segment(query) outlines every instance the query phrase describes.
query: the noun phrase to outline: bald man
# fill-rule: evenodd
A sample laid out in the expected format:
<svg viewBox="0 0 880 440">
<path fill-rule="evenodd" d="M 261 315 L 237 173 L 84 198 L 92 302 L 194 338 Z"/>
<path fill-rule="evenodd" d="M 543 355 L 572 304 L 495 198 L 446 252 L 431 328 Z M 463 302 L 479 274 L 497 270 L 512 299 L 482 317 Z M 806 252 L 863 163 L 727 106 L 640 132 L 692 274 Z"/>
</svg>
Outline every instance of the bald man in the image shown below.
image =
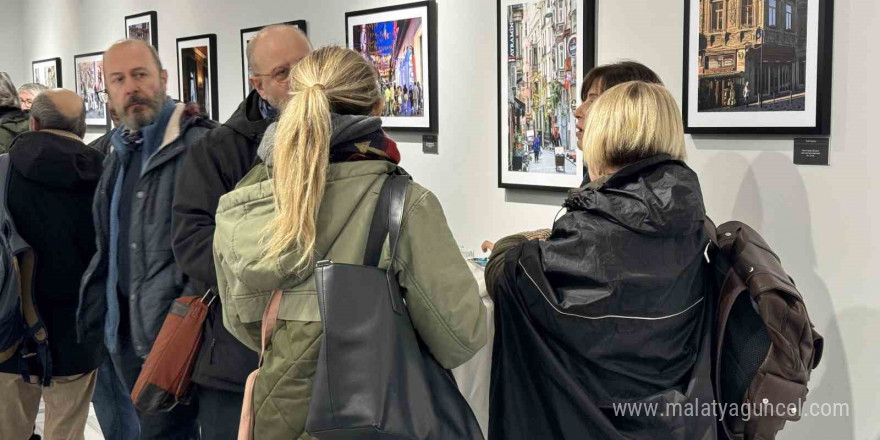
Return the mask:
<svg viewBox="0 0 880 440">
<path fill-rule="evenodd" d="M 38 413 L 41 396 L 46 405 L 45 439 L 82 439 L 96 378 L 96 372 L 105 355 L 101 330 L 85 332 L 81 341 L 76 338 L 75 318 L 80 280 L 95 249 L 95 238 L 91 207 L 95 189 L 102 172 L 103 155 L 81 142 L 86 129 L 84 102 L 73 92 L 62 89 L 44 91 L 34 99 L 30 114 L 30 131 L 17 137 L 8 155 L 10 165 L 6 197 L 9 215 L 19 234 L 38 257 L 34 261 L 32 291 L 38 311 L 48 334 L 48 357 L 41 355 L 25 358 L 30 380 L 25 381 L 20 369 L 24 351 L 34 352 L 35 343 L 27 342 L 21 352 L 0 366 L 0 439 L 26 439 L 30 437 Z M 41 386 L 45 379 L 51 380 L 51 387 Z"/>
<path fill-rule="evenodd" d="M 104 82 L 110 103 L 121 123 L 110 139 L 111 146 L 94 202 L 98 246 L 89 269 L 83 277 L 77 327 L 83 331 L 100 330 L 119 379 L 130 394 L 174 300 L 182 296 L 198 294 L 178 266 L 171 250 L 172 225 L 171 214 L 176 181 L 180 177 L 185 154 L 215 123 L 188 111 L 184 104 L 177 104 L 166 95 L 168 76 L 155 49 L 142 40 L 123 40 L 112 45 L 103 54 Z M 170 411 L 156 414 L 140 412 L 141 440 L 187 440 L 197 435 L 196 402 L 191 405 L 178 405 Z"/>
<path fill-rule="evenodd" d="M 312 49 L 301 30 L 291 26 L 277 25 L 265 28 L 250 41 L 247 52 L 251 72 L 250 81 L 254 89 L 224 125 L 210 132 L 190 150 L 185 159 L 181 176 L 177 183 L 173 213 L 174 234 L 173 248 L 178 264 L 191 281 L 197 292 L 206 292 L 216 284 L 213 254 L 214 217 L 220 197 L 233 189 L 254 164 L 257 149 L 265 131 L 287 99 L 290 69 Z M 247 376 L 258 362 L 257 354 L 239 342 L 224 328 L 219 301 L 213 301 L 205 329 L 203 346 L 192 379 L 198 384 L 199 416 L 203 439 L 235 439 Z"/>
</svg>

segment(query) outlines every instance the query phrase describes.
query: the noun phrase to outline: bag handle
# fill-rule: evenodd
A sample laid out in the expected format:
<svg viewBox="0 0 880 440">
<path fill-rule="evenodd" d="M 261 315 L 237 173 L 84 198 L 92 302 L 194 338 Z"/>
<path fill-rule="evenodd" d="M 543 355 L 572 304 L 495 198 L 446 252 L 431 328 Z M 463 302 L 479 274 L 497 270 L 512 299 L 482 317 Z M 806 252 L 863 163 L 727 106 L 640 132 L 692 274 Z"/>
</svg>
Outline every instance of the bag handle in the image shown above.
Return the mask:
<svg viewBox="0 0 880 440">
<path fill-rule="evenodd" d="M 260 364 L 261 366 L 267 345 L 275 331 L 280 308 L 280 304 L 282 297 L 282 290 L 274 290 L 271 298 L 265 309 L 262 317 L 261 334 L 261 339 Z"/>
</svg>

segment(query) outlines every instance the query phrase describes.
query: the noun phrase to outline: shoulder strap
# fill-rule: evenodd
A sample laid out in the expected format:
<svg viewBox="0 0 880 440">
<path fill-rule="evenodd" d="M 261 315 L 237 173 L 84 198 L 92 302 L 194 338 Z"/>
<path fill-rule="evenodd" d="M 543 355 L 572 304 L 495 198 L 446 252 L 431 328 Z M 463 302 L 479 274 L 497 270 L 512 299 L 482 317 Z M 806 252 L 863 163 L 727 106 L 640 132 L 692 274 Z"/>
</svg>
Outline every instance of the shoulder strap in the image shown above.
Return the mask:
<svg viewBox="0 0 880 440">
<path fill-rule="evenodd" d="M 392 257 L 396 254 L 396 247 L 399 237 L 407 189 L 410 177 L 406 175 L 389 174 L 383 185 L 373 217 L 364 256 L 363 265 L 374 267 L 378 266 L 386 236 L 389 236 L 389 243 L 391 247 Z"/>
<path fill-rule="evenodd" d="M 0 207 L 3 211 L 3 213 L 8 219 L 6 197 L 10 172 L 10 161 L 9 154 L 8 153 L 0 155 Z"/>
</svg>

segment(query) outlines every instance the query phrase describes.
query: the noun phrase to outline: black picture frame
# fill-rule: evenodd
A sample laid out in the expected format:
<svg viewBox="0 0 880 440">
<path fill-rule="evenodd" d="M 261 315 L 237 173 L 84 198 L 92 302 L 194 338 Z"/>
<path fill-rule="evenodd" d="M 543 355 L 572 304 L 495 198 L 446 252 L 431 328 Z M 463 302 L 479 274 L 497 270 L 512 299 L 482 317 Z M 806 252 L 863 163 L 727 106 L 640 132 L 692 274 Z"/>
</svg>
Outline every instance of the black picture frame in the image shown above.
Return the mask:
<svg viewBox="0 0 880 440">
<path fill-rule="evenodd" d="M 149 11 L 147 12 L 126 16 L 124 20 L 124 34 L 126 39 L 131 38 L 129 34 L 129 21 L 142 18 L 143 17 L 149 17 L 150 27 L 150 37 L 151 39 L 150 44 L 158 50 L 158 16 L 156 11 Z"/>
<path fill-rule="evenodd" d="M 510 133 L 504 130 L 504 121 L 507 117 L 508 110 L 505 91 L 503 85 L 502 76 L 507 74 L 507 64 L 502 61 L 502 57 L 507 41 L 500 36 L 501 30 L 504 23 L 505 1 L 497 0 L 496 35 L 498 35 L 497 52 L 498 122 L 497 121 L 498 143 L 496 147 L 498 158 L 498 187 L 503 189 L 540 191 L 547 192 L 564 192 L 577 187 L 581 184 L 583 175 L 583 167 L 575 170 L 575 176 L 580 176 L 581 180 L 576 178 L 571 180 L 571 185 L 556 185 L 513 183 L 504 179 L 504 171 L 508 161 L 507 153 L 501 150 L 505 144 L 505 139 Z M 583 25 L 575 36 L 579 40 L 583 50 L 583 72 L 584 76 L 593 68 L 596 67 L 597 41 L 597 0 L 581 0 L 581 5 Z M 578 77 L 575 84 L 580 85 L 583 77 Z M 523 0 L 523 4 L 534 0 Z"/>
<path fill-rule="evenodd" d="M 35 71 L 38 65 L 43 64 L 50 63 L 54 63 L 55 70 L 56 76 L 56 83 L 54 86 L 54 88 L 63 88 L 62 61 L 60 57 L 55 57 L 41 60 L 37 60 L 32 62 L 32 82 L 41 84 L 48 87 L 53 88 L 50 85 L 38 81 Z"/>
<path fill-rule="evenodd" d="M 691 17 L 693 4 L 702 0 L 684 0 L 684 7 L 682 106 L 682 114 L 685 133 L 696 135 L 814 135 L 825 136 L 830 135 L 831 125 L 832 75 L 833 55 L 833 24 L 834 0 L 808 0 L 818 2 L 818 21 L 816 53 L 816 97 L 815 120 L 812 126 L 792 126 L 784 124 L 771 126 L 690 126 L 699 109 L 693 109 L 690 104 L 695 86 L 691 82 L 692 69 L 699 67 L 692 64 L 691 51 L 692 26 Z M 794 86 L 789 86 L 790 94 L 794 94 Z M 755 32 L 760 28 L 756 19 Z M 759 35 L 766 35 L 763 29 L 755 38 Z M 808 52 L 805 59 L 812 58 Z M 697 40 L 702 41 L 698 33 Z M 698 78 L 697 91 L 700 86 Z M 780 0 L 783 5 L 788 3 Z M 761 46 L 765 44 L 761 36 L 762 41 Z M 747 100 L 746 105 L 752 105 Z M 728 13 L 725 7 L 724 14 Z"/>
<path fill-rule="evenodd" d="M 83 100 L 87 108 L 86 123 L 88 127 L 106 127 L 109 120 L 109 112 L 106 102 L 101 101 L 99 92 L 107 90 L 104 82 L 103 67 L 103 51 L 95 52 L 74 55 L 74 90 Z M 95 76 L 101 82 L 93 86 L 101 90 L 93 90 L 93 95 L 87 95 L 86 90 L 80 90 L 80 72 L 78 68 L 81 61 L 90 62 L 100 62 L 100 72 L 95 71 Z M 93 113 L 99 106 L 102 111 L 99 113 Z"/>
<path fill-rule="evenodd" d="M 422 133 L 438 133 L 438 99 L 437 88 L 438 84 L 437 63 L 437 19 L 436 2 L 428 0 L 391 6 L 362 10 L 345 12 L 345 37 L 346 46 L 350 49 L 355 49 L 350 43 L 350 32 L 352 27 L 350 19 L 369 15 L 380 14 L 405 10 L 426 8 L 428 31 L 427 58 L 428 96 L 427 94 L 428 103 L 425 107 L 429 112 L 424 121 L 426 126 L 408 126 L 391 124 L 387 122 L 390 118 L 383 116 L 383 130 L 392 131 Z"/>
<path fill-rule="evenodd" d="M 216 34 L 204 34 L 195 36 L 178 38 L 176 40 L 177 66 L 178 74 L 178 94 L 180 102 L 188 102 L 184 97 L 183 75 L 184 75 L 182 64 L 181 49 L 191 48 L 186 43 L 196 42 L 204 40 L 208 45 L 208 72 L 209 90 L 206 91 L 206 98 L 210 97 L 210 102 L 199 103 L 203 110 L 210 119 L 217 121 L 219 117 L 219 105 L 217 45 L 217 39 Z M 180 47 L 183 43 L 186 47 Z"/>
<path fill-rule="evenodd" d="M 248 72 L 246 50 L 246 42 L 245 38 L 249 34 L 258 32 L 264 28 L 274 24 L 268 24 L 266 25 L 246 28 L 240 30 L 240 36 L 239 40 L 241 48 L 242 72 L 244 97 L 246 98 L 250 92 L 248 77 Z M 308 35 L 306 20 L 295 20 L 275 24 L 291 25 L 296 27 Z"/>
</svg>

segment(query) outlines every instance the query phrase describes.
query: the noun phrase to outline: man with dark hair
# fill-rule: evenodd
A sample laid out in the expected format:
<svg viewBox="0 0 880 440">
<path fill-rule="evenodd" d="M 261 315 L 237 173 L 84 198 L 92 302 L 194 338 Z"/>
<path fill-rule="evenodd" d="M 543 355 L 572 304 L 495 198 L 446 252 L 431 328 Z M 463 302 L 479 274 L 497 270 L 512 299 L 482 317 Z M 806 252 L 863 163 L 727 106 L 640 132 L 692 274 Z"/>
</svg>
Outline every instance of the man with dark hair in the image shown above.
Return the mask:
<svg viewBox="0 0 880 440">
<path fill-rule="evenodd" d="M 196 293 L 201 294 L 217 285 L 213 255 L 214 216 L 220 197 L 233 189 L 254 164 L 257 149 L 268 126 L 275 121 L 277 110 L 285 105 L 288 95 L 290 69 L 312 50 L 304 34 L 295 27 L 279 25 L 264 28 L 248 45 L 248 61 L 254 71 L 249 79 L 254 89 L 225 124 L 209 133 L 189 151 L 184 161 L 182 174 L 177 183 L 172 222 L 175 226 L 173 248 L 178 264 L 191 281 Z M 239 342 L 225 329 L 219 301 L 213 301 L 204 329 L 204 339 L 192 379 L 198 386 L 199 416 L 202 438 L 215 440 L 236 438 L 247 376 L 258 364 L 257 354 Z"/>
<path fill-rule="evenodd" d="M 101 331 L 117 374 L 128 392 L 133 388 L 173 301 L 179 297 L 196 294 L 185 275 L 178 267 L 171 250 L 172 225 L 171 214 L 175 184 L 180 175 L 186 151 L 216 124 L 186 110 L 185 104 L 176 104 L 166 95 L 167 77 L 153 47 L 141 40 L 123 40 L 111 46 L 103 55 L 105 82 L 110 103 L 122 123 L 109 140 L 112 145 L 94 202 L 97 250 L 82 280 L 77 328 L 81 332 L 94 330 Z M 178 405 L 172 411 L 154 414 L 140 413 L 141 439 L 188 440 L 197 436 L 196 405 Z"/>
<path fill-rule="evenodd" d="M 10 173 L 0 177 L 9 181 L 6 195 L 9 214 L 19 233 L 35 253 L 32 288 L 37 310 L 47 331 L 49 358 L 14 356 L 0 366 L 0 439 L 26 439 L 31 435 L 42 397 L 46 405 L 45 438 L 50 439 L 82 438 L 96 381 L 96 372 L 105 355 L 100 329 L 88 331 L 77 341 L 75 326 L 79 282 L 95 249 L 95 238 L 92 218 L 91 203 L 102 169 L 103 155 L 85 145 L 81 139 L 85 131 L 85 110 L 82 99 L 69 90 L 56 89 L 43 92 L 33 100 L 30 121 L 31 131 L 18 136 L 9 152 Z M 51 386 L 41 387 L 45 369 L 51 374 Z M 25 366 L 29 377 L 27 382 L 22 374 L 21 366 Z"/>
<path fill-rule="evenodd" d="M 635 81 L 658 84 L 663 84 L 658 75 L 652 70 L 643 64 L 633 61 L 624 61 L 616 63 L 598 66 L 590 70 L 585 77 L 581 89 L 581 97 L 582 103 L 576 110 L 574 114 L 576 121 L 576 136 L 580 144 L 583 137 L 586 118 L 590 107 L 599 97 L 605 91 L 615 86 L 626 82 Z M 584 177 L 583 184 L 589 183 L 590 179 L 586 164 L 584 164 Z"/>
</svg>

